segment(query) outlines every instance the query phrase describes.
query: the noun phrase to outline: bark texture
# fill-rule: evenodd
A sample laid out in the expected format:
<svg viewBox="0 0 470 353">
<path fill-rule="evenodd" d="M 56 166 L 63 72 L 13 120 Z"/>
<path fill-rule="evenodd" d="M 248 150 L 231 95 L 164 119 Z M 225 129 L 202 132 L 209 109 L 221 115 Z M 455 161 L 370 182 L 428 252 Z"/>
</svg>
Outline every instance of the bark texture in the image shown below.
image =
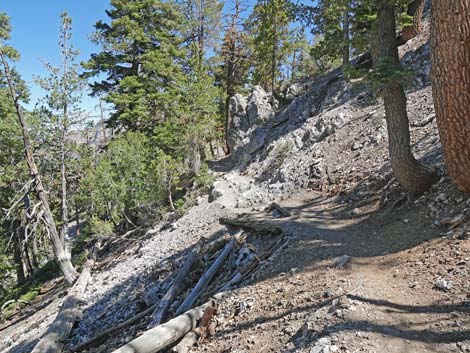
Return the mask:
<svg viewBox="0 0 470 353">
<path fill-rule="evenodd" d="M 470 0 L 432 0 L 431 36 L 432 58 L 432 89 L 437 122 L 449 174 L 459 189 L 465 192 L 470 192 Z"/>
<path fill-rule="evenodd" d="M 422 32 L 423 28 L 422 19 L 425 6 L 425 0 L 413 0 L 408 6 L 407 11 L 407 15 L 413 17 L 413 24 L 410 26 L 404 27 L 398 39 L 398 45 L 402 45 Z"/>
<path fill-rule="evenodd" d="M 411 151 L 409 126 L 409 122 L 406 110 L 406 99 L 404 91 L 403 84 L 399 82 L 395 82 L 390 84 L 382 90 L 382 94 L 384 101 L 389 143 L 389 152 L 392 168 L 395 176 L 402 186 L 412 193 L 422 193 L 429 189 L 433 183 L 437 182 L 437 176 L 435 172 L 419 163 L 414 157 Z M 379 44 L 379 58 L 386 58 L 399 67 L 399 62 L 398 47 L 396 37 L 396 28 L 394 4 L 387 0 L 378 0 L 377 5 L 378 17 L 377 21 Z"/>
</svg>

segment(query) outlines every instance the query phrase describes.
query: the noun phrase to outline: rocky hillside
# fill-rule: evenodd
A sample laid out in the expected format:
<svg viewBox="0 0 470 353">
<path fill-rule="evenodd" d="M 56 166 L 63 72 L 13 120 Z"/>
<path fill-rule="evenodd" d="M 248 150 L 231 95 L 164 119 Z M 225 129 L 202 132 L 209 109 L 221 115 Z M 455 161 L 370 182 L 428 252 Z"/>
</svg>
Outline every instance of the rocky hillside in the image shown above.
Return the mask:
<svg viewBox="0 0 470 353">
<path fill-rule="evenodd" d="M 230 142 L 234 151 L 231 157 L 211 164 L 217 179 L 210 195 L 201 195 L 194 206 L 181 218 L 171 223 L 159 224 L 140 238 L 131 238 L 101 260 L 83 299 L 82 316 L 68 341 L 68 347 L 74 347 L 146 309 L 143 292 L 161 282 L 155 295 L 160 299 L 166 290 L 165 281 L 183 262 L 191 246 L 201 237 L 217 239 L 227 233 L 218 218 L 248 212 L 279 226 L 289 241 L 249 277 L 244 280 L 222 300 L 215 318 L 217 325 L 212 333 L 192 348 L 192 352 L 299 352 L 323 353 L 336 352 L 470 352 L 470 237 L 469 233 L 470 199 L 458 192 L 446 177 L 433 110 L 429 74 L 429 50 L 427 31 L 401 48 L 402 62 L 415 70 L 416 75 L 407 95 L 414 154 L 421 160 L 439 169 L 443 179 L 429 192 L 418 199 L 406 194 L 394 180 L 388 160 L 386 128 L 382 101 L 376 99 L 359 83 L 348 82 L 338 70 L 291 87 L 289 91 L 290 103 L 278 111 L 271 95 L 256 87 L 248 97 L 237 95 L 232 99 L 231 110 L 234 117 Z M 64 288 L 59 286 L 55 291 L 38 298 L 38 308 L 12 326 L 1 328 L 0 348 L 5 352 L 29 352 L 54 318 L 64 295 Z M 145 317 L 88 348 L 88 352 L 110 352 L 144 332 L 149 318 Z M 290 212 L 290 217 L 280 218 L 279 212 L 265 209 L 274 200 Z"/>
</svg>

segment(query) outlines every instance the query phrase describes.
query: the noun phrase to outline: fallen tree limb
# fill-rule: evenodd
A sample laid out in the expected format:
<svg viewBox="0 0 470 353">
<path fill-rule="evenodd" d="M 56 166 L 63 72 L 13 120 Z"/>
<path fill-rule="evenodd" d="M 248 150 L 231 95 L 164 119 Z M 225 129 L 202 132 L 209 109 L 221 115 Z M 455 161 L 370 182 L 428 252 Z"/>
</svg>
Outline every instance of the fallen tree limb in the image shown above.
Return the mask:
<svg viewBox="0 0 470 353">
<path fill-rule="evenodd" d="M 277 203 L 276 202 L 272 202 L 268 210 L 271 211 L 275 209 L 284 217 L 290 217 L 293 215 L 288 210 L 281 206 Z"/>
<path fill-rule="evenodd" d="M 184 290 L 184 284 L 187 277 L 191 269 L 198 258 L 202 249 L 206 239 L 203 236 L 195 245 L 186 260 L 179 272 L 173 283 L 168 290 L 160 302 L 159 306 L 155 310 L 152 315 L 152 319 L 148 326 L 149 329 L 159 325 L 165 318 L 171 305 L 173 302 L 175 297 Z"/>
<path fill-rule="evenodd" d="M 221 224 L 233 226 L 252 230 L 256 232 L 263 233 L 268 233 L 276 235 L 280 235 L 283 231 L 278 224 L 274 222 L 256 218 L 248 214 L 243 214 L 234 218 L 226 217 L 220 218 L 219 221 Z"/>
<path fill-rule="evenodd" d="M 111 353 L 155 353 L 169 346 L 177 341 L 189 332 L 195 328 L 207 309 L 213 308 L 217 307 L 215 301 L 212 300 L 204 304 L 188 311 L 183 314 L 178 316 L 164 324 L 158 326 L 147 331 L 137 338 L 114 351 Z"/>
<path fill-rule="evenodd" d="M 106 330 L 94 337 L 89 340 L 69 349 L 74 352 L 78 352 L 83 350 L 99 342 L 112 334 L 125 328 L 140 320 L 142 318 L 148 315 L 154 311 L 157 305 L 153 305 L 155 306 L 150 307 L 136 315 Z"/>
<path fill-rule="evenodd" d="M 71 289 L 54 321 L 48 329 L 45 334 L 34 348 L 32 353 L 53 353 L 62 352 L 65 342 L 69 335 L 75 322 L 79 316 L 79 302 L 84 292 L 91 277 L 91 269 L 94 263 L 93 259 L 88 260 L 81 273 L 77 281 Z"/>
<path fill-rule="evenodd" d="M 226 246 L 217 258 L 206 272 L 202 276 L 187 298 L 183 302 L 179 307 L 176 312 L 177 316 L 178 315 L 192 307 L 192 306 L 196 301 L 213 278 L 228 256 L 233 250 L 235 246 L 236 242 L 238 242 L 242 232 L 238 232 Z"/>
</svg>

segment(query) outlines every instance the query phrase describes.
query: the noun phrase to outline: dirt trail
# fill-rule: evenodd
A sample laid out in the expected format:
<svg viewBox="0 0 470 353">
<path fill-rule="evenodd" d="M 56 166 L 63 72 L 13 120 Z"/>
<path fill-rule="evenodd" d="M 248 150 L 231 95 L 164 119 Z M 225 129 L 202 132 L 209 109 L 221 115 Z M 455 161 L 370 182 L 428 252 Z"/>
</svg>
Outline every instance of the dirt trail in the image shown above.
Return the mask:
<svg viewBox="0 0 470 353">
<path fill-rule="evenodd" d="M 470 352 L 470 316 L 468 259 L 470 255 L 470 242 L 466 240 L 458 242 L 440 236 L 442 229 L 431 228 L 423 207 L 407 206 L 393 212 L 378 210 L 373 204 L 362 207 L 353 218 L 346 205 L 336 199 L 325 199 L 318 195 L 303 195 L 301 200 L 293 199 L 284 203 L 294 215 L 293 219 L 279 220 L 286 232 L 295 235 L 291 243 L 256 281 L 236 291 L 223 305 L 220 318 L 221 326 L 215 339 L 199 348 L 200 352 L 310 352 L 314 353 L 347 352 L 402 353 L 409 352 Z M 459 280 L 448 292 L 435 287 L 437 275 L 451 273 L 448 269 L 461 269 Z M 458 247 L 459 256 L 454 256 L 449 252 Z M 454 263 L 443 261 L 451 256 Z"/>
</svg>

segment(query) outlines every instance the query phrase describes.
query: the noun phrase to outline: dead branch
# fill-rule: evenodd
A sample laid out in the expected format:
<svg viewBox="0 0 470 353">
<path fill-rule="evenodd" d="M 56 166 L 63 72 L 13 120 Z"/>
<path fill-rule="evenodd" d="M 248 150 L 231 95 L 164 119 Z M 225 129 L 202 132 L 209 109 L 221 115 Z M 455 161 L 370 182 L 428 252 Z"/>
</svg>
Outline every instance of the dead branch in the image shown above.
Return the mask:
<svg viewBox="0 0 470 353">
<path fill-rule="evenodd" d="M 240 238 L 243 233 L 241 231 L 232 237 L 232 240 L 228 243 L 220 254 L 207 271 L 202 275 L 200 279 L 187 298 L 183 302 L 179 307 L 176 312 L 177 315 L 187 310 L 192 307 L 192 306 L 207 287 L 218 271 L 228 256 L 233 250 L 236 244 L 240 239 Z"/>
<path fill-rule="evenodd" d="M 198 258 L 206 239 L 203 236 L 196 244 L 188 256 L 186 260 L 173 283 L 168 290 L 160 302 L 158 308 L 154 311 L 152 315 L 152 319 L 148 326 L 149 329 L 159 325 L 165 318 L 171 305 L 173 302 L 175 297 L 184 290 L 184 284 L 186 279 L 194 264 Z"/>
</svg>

